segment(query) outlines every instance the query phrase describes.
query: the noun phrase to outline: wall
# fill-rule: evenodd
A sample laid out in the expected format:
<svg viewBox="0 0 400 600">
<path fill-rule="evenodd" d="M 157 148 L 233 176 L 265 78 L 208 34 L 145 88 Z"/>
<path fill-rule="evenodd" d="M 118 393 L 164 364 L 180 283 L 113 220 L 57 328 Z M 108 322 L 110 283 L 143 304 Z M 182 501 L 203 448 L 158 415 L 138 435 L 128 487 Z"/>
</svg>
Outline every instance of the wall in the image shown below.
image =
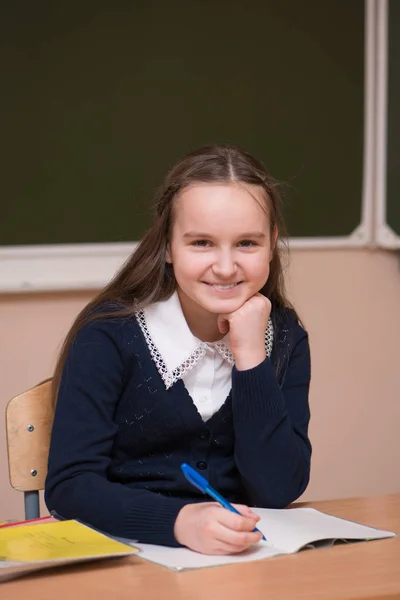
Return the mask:
<svg viewBox="0 0 400 600">
<path fill-rule="evenodd" d="M 397 256 L 393 253 L 369 250 L 297 250 L 292 253 L 287 279 L 291 297 L 310 333 L 312 355 L 311 422 L 310 433 L 313 444 L 312 479 L 303 499 L 318 499 L 395 492 L 400 492 L 400 446 L 398 440 L 400 413 L 399 341 L 400 337 L 400 271 Z M 0 410 L 3 415 L 8 400 L 51 374 L 57 350 L 75 315 L 91 297 L 92 293 L 70 293 L 66 294 L 12 295 L 0 297 Z M 23 496 L 10 488 L 8 481 L 4 423 L 4 418 L 0 422 L 0 518 L 18 518 L 23 516 Z"/>
</svg>

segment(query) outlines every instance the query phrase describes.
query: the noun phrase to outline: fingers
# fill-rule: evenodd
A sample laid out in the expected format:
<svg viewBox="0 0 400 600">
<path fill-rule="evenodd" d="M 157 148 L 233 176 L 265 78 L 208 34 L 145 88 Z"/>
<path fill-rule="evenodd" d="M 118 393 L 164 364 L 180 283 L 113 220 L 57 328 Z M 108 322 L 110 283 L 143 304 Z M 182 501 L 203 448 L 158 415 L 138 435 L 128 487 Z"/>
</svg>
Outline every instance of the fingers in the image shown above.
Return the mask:
<svg viewBox="0 0 400 600">
<path fill-rule="evenodd" d="M 221 529 L 217 531 L 215 535 L 217 544 L 216 543 L 217 548 L 224 549 L 225 553 L 238 553 L 242 552 L 251 546 L 257 544 L 261 539 L 263 535 L 259 532 L 238 532 L 230 530 L 221 526 Z"/>
<path fill-rule="evenodd" d="M 216 507 L 214 519 L 208 523 L 207 532 L 207 537 L 213 541 L 211 554 L 233 554 L 242 552 L 251 546 L 258 543 L 262 538 L 262 533 L 254 530 L 257 519 L 243 516 L 232 513 L 222 508 Z"/>
<path fill-rule="evenodd" d="M 246 549 L 250 546 L 259 542 L 262 538 L 262 533 L 254 530 L 260 517 L 252 512 L 250 508 L 244 505 L 236 505 L 233 506 L 242 514 L 239 515 L 223 509 L 218 510 L 217 519 L 215 526 L 214 534 L 219 543 L 218 547 L 230 553 L 239 553 Z"/>
<path fill-rule="evenodd" d="M 229 329 L 229 323 L 228 319 L 224 316 L 223 315 L 219 315 L 217 321 L 217 325 L 219 330 L 221 334 L 225 334 L 228 333 Z"/>
<path fill-rule="evenodd" d="M 237 504 L 232 504 L 236 510 L 238 510 L 241 515 L 248 517 L 250 517 L 258 521 L 260 520 L 260 516 L 253 512 L 251 508 L 250 509 L 247 505 Z"/>
<path fill-rule="evenodd" d="M 217 519 L 219 523 L 228 528 L 237 531 L 252 531 L 256 527 L 256 523 L 259 521 L 260 517 L 254 513 L 247 507 L 243 505 L 233 505 L 241 514 L 236 514 L 225 509 L 218 511 L 218 515 Z"/>
<path fill-rule="evenodd" d="M 233 533 L 228 531 L 220 534 L 220 537 L 215 539 L 214 550 L 213 548 L 212 554 L 219 554 L 223 555 L 240 553 L 246 550 L 260 541 L 261 537 L 259 533 L 243 534 L 237 534 L 238 537 L 231 535 Z"/>
</svg>

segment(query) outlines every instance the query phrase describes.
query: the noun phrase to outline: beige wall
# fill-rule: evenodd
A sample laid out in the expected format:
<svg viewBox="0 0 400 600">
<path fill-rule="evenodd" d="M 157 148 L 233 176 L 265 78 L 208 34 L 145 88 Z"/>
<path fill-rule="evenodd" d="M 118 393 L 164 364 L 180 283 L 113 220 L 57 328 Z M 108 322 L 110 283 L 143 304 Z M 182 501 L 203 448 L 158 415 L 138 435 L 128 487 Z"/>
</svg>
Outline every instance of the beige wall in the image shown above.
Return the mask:
<svg viewBox="0 0 400 600">
<path fill-rule="evenodd" d="M 312 478 L 304 499 L 317 499 L 394 492 L 400 492 L 400 445 L 398 441 L 400 424 L 400 272 L 398 258 L 394 253 L 368 250 L 340 251 L 297 250 L 292 252 L 288 281 L 291 297 L 310 332 L 313 376 L 311 394 L 312 421 L 310 431 L 313 444 Z M 7 400 L 51 374 L 57 350 L 75 315 L 91 297 L 92 293 L 58 294 L 0 296 L 0 409 L 3 415 Z M 22 495 L 11 489 L 8 482 L 4 422 L 4 417 L 0 422 L 0 518 L 17 518 L 23 515 Z"/>
</svg>

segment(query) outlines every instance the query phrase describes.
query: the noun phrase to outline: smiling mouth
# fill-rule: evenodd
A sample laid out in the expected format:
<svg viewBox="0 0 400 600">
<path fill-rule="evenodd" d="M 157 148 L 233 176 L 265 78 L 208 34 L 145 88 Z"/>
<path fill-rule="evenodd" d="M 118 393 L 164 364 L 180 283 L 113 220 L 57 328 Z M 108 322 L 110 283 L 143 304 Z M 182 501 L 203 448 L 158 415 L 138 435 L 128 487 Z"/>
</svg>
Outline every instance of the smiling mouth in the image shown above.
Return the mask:
<svg viewBox="0 0 400 600">
<path fill-rule="evenodd" d="M 228 285 L 223 285 L 208 283 L 206 284 L 214 288 L 221 291 L 226 291 L 234 288 L 238 286 L 241 282 L 236 282 L 238 283 L 226 284 Z"/>
</svg>

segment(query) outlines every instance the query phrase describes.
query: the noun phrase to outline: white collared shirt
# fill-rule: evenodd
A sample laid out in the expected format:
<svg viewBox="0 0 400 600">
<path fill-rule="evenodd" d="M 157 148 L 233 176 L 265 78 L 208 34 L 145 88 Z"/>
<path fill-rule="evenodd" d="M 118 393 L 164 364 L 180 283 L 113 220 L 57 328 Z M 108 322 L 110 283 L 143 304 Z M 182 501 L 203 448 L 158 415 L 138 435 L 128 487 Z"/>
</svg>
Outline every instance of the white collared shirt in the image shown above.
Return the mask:
<svg viewBox="0 0 400 600">
<path fill-rule="evenodd" d="M 178 379 L 182 379 L 185 386 L 203 420 L 208 420 L 224 403 L 231 389 L 231 373 L 234 362 L 234 358 L 229 346 L 228 334 L 219 342 L 207 343 L 202 341 L 195 337 L 190 330 L 184 317 L 177 291 L 167 300 L 155 303 L 136 313 L 137 318 L 154 361 L 167 389 L 171 387 Z M 267 354 L 271 352 L 273 331 L 271 321 L 269 321 L 266 337 L 266 344 Z"/>
</svg>

